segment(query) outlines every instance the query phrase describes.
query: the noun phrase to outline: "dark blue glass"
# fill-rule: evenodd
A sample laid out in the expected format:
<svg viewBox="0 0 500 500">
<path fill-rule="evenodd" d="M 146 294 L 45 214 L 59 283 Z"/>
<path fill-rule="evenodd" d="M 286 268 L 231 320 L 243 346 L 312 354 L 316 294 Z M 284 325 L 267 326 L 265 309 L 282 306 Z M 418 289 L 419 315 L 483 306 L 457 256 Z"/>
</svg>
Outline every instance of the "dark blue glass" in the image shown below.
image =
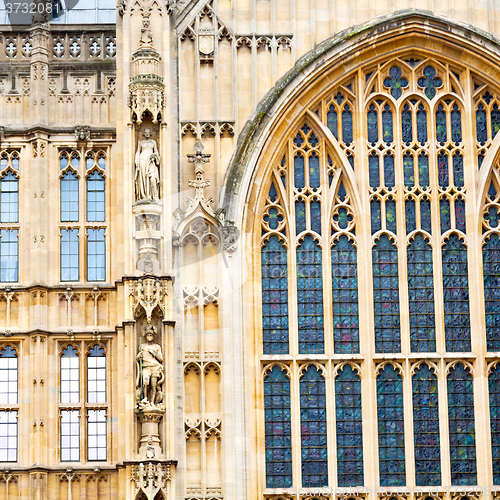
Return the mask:
<svg viewBox="0 0 500 500">
<path fill-rule="evenodd" d="M 476 127 L 477 141 L 483 145 L 488 139 L 487 134 L 487 121 L 486 112 L 484 108 L 483 104 L 480 103 L 477 108 L 476 113 Z"/>
<path fill-rule="evenodd" d="M 400 330 L 399 303 L 398 260 L 396 245 L 395 247 L 387 235 L 383 234 L 374 246 L 372 253 L 373 275 L 374 316 L 375 330 L 375 348 L 377 353 L 397 353 L 401 351 Z"/>
<path fill-rule="evenodd" d="M 289 353 L 288 292 L 287 261 L 287 250 L 283 243 L 276 235 L 272 235 L 262 248 L 261 253 L 262 295 L 263 350 L 263 354 L 285 354 Z"/>
<path fill-rule="evenodd" d="M 422 144 L 427 142 L 428 137 L 427 136 L 427 114 L 424 107 L 421 103 L 418 108 L 417 115 L 417 141 Z"/>
<path fill-rule="evenodd" d="M 451 129 L 452 141 L 456 144 L 460 143 L 462 140 L 461 114 L 461 112 L 456 104 L 454 104 L 451 113 Z"/>
<path fill-rule="evenodd" d="M 439 202 L 440 212 L 440 218 L 441 234 L 442 234 L 451 229 L 450 203 L 448 199 L 443 197 Z"/>
<path fill-rule="evenodd" d="M 324 353 L 323 285 L 322 280 L 322 252 L 320 247 L 311 235 L 306 235 L 296 250 L 297 274 L 298 328 L 299 340 L 299 354 L 311 354 Z"/>
<path fill-rule="evenodd" d="M 500 110 L 498 106 L 499 105 L 495 103 L 492 107 L 491 112 L 491 121 L 492 135 L 492 139 L 495 138 L 495 137 L 497 133 L 500 129 Z"/>
<path fill-rule="evenodd" d="M 334 106 L 330 104 L 330 106 L 327 113 L 327 125 L 330 130 L 336 139 L 338 140 L 338 118 L 337 113 Z"/>
<path fill-rule="evenodd" d="M 292 486 L 292 461 L 291 436 L 290 381 L 285 372 L 278 366 L 274 366 L 266 375 L 264 382 L 265 439 L 266 475 L 266 488 L 287 488 Z"/>
<path fill-rule="evenodd" d="M 306 213 L 305 202 L 302 200 L 297 200 L 295 203 L 295 214 L 296 230 L 296 234 L 300 234 L 302 232 L 306 230 Z"/>
<path fill-rule="evenodd" d="M 381 205 L 379 200 L 375 199 L 370 202 L 371 216 L 371 230 L 372 234 L 376 233 L 377 231 L 381 230 Z"/>
<path fill-rule="evenodd" d="M 343 142 L 348 145 L 353 142 L 353 124 L 352 113 L 350 109 L 349 105 L 346 104 L 342 113 L 342 134 Z"/>
<path fill-rule="evenodd" d="M 415 201 L 412 199 L 407 199 L 405 202 L 405 212 L 406 230 L 406 234 L 408 234 L 416 229 L 416 216 Z"/>
<path fill-rule="evenodd" d="M 465 204 L 465 200 L 461 198 L 455 199 L 455 217 L 456 229 L 457 229 L 465 233 L 466 229 L 466 223 Z"/>
<path fill-rule="evenodd" d="M 430 234 L 431 232 L 431 204 L 430 200 L 423 198 L 420 202 L 420 210 L 421 228 L 426 231 Z"/>
<path fill-rule="evenodd" d="M 420 154 L 418 158 L 419 180 L 419 186 L 423 189 L 429 188 L 429 160 L 428 156 Z"/>
<path fill-rule="evenodd" d="M 311 201 L 310 204 L 311 227 L 312 231 L 314 231 L 320 235 L 321 235 L 321 205 L 320 201 Z"/>
<path fill-rule="evenodd" d="M 483 274 L 486 318 L 486 331 L 487 351 L 500 352 L 500 237 L 496 234 L 492 234 L 484 244 L 483 249 Z"/>
<path fill-rule="evenodd" d="M 401 115 L 402 129 L 402 141 L 408 145 L 412 142 L 413 138 L 412 121 L 412 113 L 408 104 L 405 104 Z"/>
<path fill-rule="evenodd" d="M 346 365 L 338 372 L 335 382 L 335 400 L 336 422 L 338 487 L 363 486 L 363 456 L 361 382 L 357 374 L 350 365 Z"/>
<path fill-rule="evenodd" d="M 422 364 L 412 378 L 413 402 L 413 413 L 416 481 L 416 486 L 439 486 L 441 482 L 441 471 L 439 425 L 438 386 L 436 374 L 432 373 L 427 364 Z"/>
<path fill-rule="evenodd" d="M 442 249 L 443 286 L 444 300 L 445 326 L 446 350 L 449 352 L 471 352 L 471 345 L 469 311 L 469 293 L 468 280 L 467 249 L 456 234 L 452 234 Z"/>
<path fill-rule="evenodd" d="M 392 66 L 389 71 L 389 77 L 384 79 L 384 86 L 391 89 L 391 94 L 395 99 L 399 99 L 402 94 L 402 89 L 408 87 L 408 81 L 406 77 L 402 77 L 402 73 L 401 69 L 396 66 Z"/>
<path fill-rule="evenodd" d="M 386 144 L 389 144 L 393 142 L 393 115 L 391 109 L 389 105 L 385 105 L 384 109 L 382 113 L 382 119 L 383 139 Z"/>
<path fill-rule="evenodd" d="M 378 427 L 379 464 L 380 486 L 404 486 L 406 482 L 405 469 L 404 424 L 403 397 L 403 385 L 401 375 L 397 373 L 392 365 L 386 365 L 377 378 L 377 405 Z"/>
<path fill-rule="evenodd" d="M 368 111 L 367 116 L 368 140 L 372 144 L 378 142 L 378 114 L 374 104 L 371 104 Z"/>
<path fill-rule="evenodd" d="M 299 153 L 294 159 L 294 184 L 297 189 L 301 189 L 305 187 L 304 161 L 304 157 Z"/>
<path fill-rule="evenodd" d="M 449 185 L 449 177 L 448 156 L 444 153 L 440 153 L 437 158 L 438 168 L 438 177 L 439 185 L 442 189 L 446 189 Z"/>
<path fill-rule="evenodd" d="M 309 184 L 311 188 L 316 189 L 320 187 L 320 173 L 319 158 L 315 152 L 309 158 Z"/>
<path fill-rule="evenodd" d="M 444 144 L 447 140 L 447 117 L 446 113 L 442 104 L 440 104 L 437 109 L 436 114 L 436 138 L 439 143 Z"/>
<path fill-rule="evenodd" d="M 334 336 L 334 348 L 335 354 L 354 353 L 359 353 L 359 332 L 358 299 L 357 256 L 357 251 L 354 244 L 346 235 L 342 235 L 333 245 L 331 249 L 332 277 L 333 324 Z"/>
<path fill-rule="evenodd" d="M 384 155 L 384 175 L 385 185 L 387 188 L 391 188 L 395 186 L 395 182 L 394 161 L 394 157 L 388 154 Z"/>
<path fill-rule="evenodd" d="M 301 429 L 301 453 L 302 475 L 302 487 L 308 488 L 328 486 L 328 461 L 327 438 L 326 403 L 325 381 L 320 371 L 313 365 L 309 365 L 300 379 L 300 407 Z"/>
<path fill-rule="evenodd" d="M 493 469 L 493 485 L 500 485 L 500 366 L 496 365 L 491 372 L 488 379 L 489 385 L 490 420 L 491 430 L 492 455 Z"/>
<path fill-rule="evenodd" d="M 451 486 L 477 485 L 474 410 L 473 382 L 472 375 L 462 363 L 457 363 L 450 371 L 447 378 L 448 406 L 451 473 Z"/>
<path fill-rule="evenodd" d="M 404 183 L 406 187 L 411 188 L 414 186 L 414 158 L 412 154 L 407 151 L 403 156 L 403 165 L 404 179 Z"/>
<path fill-rule="evenodd" d="M 375 188 L 379 187 L 380 183 L 379 176 L 379 158 L 376 154 L 372 153 L 369 157 L 369 179 L 370 187 Z"/>
<path fill-rule="evenodd" d="M 396 201 L 392 198 L 388 198 L 385 203 L 386 215 L 386 226 L 387 230 L 392 231 L 390 232 L 396 233 L 397 229 L 396 212 Z"/>
<path fill-rule="evenodd" d="M 464 187 L 464 180 L 463 161 L 463 157 L 457 152 L 453 154 L 453 173 L 454 183 L 455 187 L 460 188 Z"/>
<path fill-rule="evenodd" d="M 436 70 L 431 66 L 427 66 L 423 71 L 423 77 L 419 78 L 417 82 L 419 87 L 423 88 L 426 95 L 428 99 L 433 99 L 436 94 L 436 88 L 442 87 L 442 81 L 436 74 Z"/>
<path fill-rule="evenodd" d="M 434 300 L 433 266 L 432 249 L 430 245 L 421 234 L 417 234 L 407 249 L 408 281 L 409 308 L 410 318 L 410 330 L 411 352 L 436 352 L 435 331 Z"/>
</svg>

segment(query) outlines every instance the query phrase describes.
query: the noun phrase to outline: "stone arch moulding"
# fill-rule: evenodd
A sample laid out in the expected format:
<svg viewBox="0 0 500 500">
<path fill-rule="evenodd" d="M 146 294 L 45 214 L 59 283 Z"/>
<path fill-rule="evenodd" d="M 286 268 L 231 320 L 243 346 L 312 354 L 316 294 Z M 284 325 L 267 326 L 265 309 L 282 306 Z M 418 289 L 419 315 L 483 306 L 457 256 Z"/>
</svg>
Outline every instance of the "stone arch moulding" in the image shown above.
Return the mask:
<svg viewBox="0 0 500 500">
<path fill-rule="evenodd" d="M 299 120 L 306 115 L 308 108 L 323 97 L 350 74 L 363 67 L 375 65 L 390 54 L 394 57 L 411 51 L 437 57 L 457 66 L 468 67 L 495 88 L 495 81 L 500 81 L 500 41 L 480 29 L 439 16 L 427 11 L 412 9 L 381 17 L 348 29 L 321 43 L 313 50 L 302 56 L 263 98 L 241 132 L 225 176 L 221 203 L 226 212 L 226 219 L 239 225 L 243 219 L 246 203 L 255 201 L 251 197 L 259 196 L 252 184 L 268 163 L 269 158 L 263 159 L 265 150 L 272 153 L 279 143 L 274 138 L 296 126 Z M 500 133 L 493 142 L 480 170 L 478 188 L 482 192 L 500 146 Z M 351 169 L 343 169 L 351 180 L 354 173 Z M 345 163 L 338 158 L 340 165 Z M 289 124 L 285 124 L 285 116 Z"/>
</svg>

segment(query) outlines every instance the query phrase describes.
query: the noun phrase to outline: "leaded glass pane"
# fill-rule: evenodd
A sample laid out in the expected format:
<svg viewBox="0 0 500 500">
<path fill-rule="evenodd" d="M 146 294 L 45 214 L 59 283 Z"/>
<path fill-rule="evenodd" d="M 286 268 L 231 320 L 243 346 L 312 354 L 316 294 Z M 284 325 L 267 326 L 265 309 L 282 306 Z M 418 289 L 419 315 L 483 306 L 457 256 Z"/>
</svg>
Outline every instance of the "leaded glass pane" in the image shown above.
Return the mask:
<svg viewBox="0 0 500 500">
<path fill-rule="evenodd" d="M 299 353 L 324 353 L 323 300 L 322 267 L 322 254 L 321 247 L 316 243 L 311 235 L 306 235 L 296 250 L 297 274 L 298 329 L 299 337 Z"/>
<path fill-rule="evenodd" d="M 422 364 L 414 375 L 412 384 L 413 392 L 413 414 L 414 434 L 416 481 L 416 486 L 437 486 L 441 484 L 440 441 L 439 434 L 439 421 L 438 388 L 437 377 L 429 368 L 428 364 Z"/>
<path fill-rule="evenodd" d="M 15 175 L 11 172 L 7 172 L 0 180 L 0 222 L 5 223 L 11 222 L 13 223 L 17 223 L 19 219 L 18 215 L 19 211 L 19 182 Z"/>
<path fill-rule="evenodd" d="M 105 252 L 105 229 L 88 229 L 87 246 L 87 281 L 105 281 L 106 268 L 105 263 L 106 259 Z"/>
<path fill-rule="evenodd" d="M 90 174 L 87 179 L 87 222 L 101 222 L 105 220 L 105 180 L 103 175 L 96 171 Z"/>
<path fill-rule="evenodd" d="M 79 421 L 80 417 L 79 410 L 61 410 L 60 415 L 60 431 L 61 453 L 61 461 L 79 461 L 80 457 L 80 426 Z"/>
<path fill-rule="evenodd" d="M 396 246 L 392 244 L 388 236 L 383 234 L 375 245 L 372 252 L 373 276 L 374 313 L 375 331 L 375 348 L 377 353 L 392 353 L 401 351 L 400 333 L 398 269 L 398 263 L 397 250 Z"/>
<path fill-rule="evenodd" d="M 500 366 L 496 365 L 492 370 L 488 378 L 489 388 L 490 420 L 491 430 L 492 457 L 493 467 L 493 485 L 500 485 Z"/>
<path fill-rule="evenodd" d="M 406 229 L 406 233 L 408 234 L 416 229 L 416 220 L 415 201 L 412 199 L 407 199 L 405 202 L 405 211 Z"/>
<path fill-rule="evenodd" d="M 435 331 L 433 270 L 432 249 L 421 234 L 416 234 L 407 251 L 408 275 L 408 287 L 410 322 L 410 330 L 411 352 L 436 352 Z"/>
<path fill-rule="evenodd" d="M 18 419 L 18 411 L 13 410 L 11 411 L 0 411 L 0 462 L 17 462 L 17 457 Z"/>
<path fill-rule="evenodd" d="M 335 396 L 337 443 L 337 453 L 338 487 L 363 486 L 363 457 L 361 391 L 361 382 L 359 377 L 350 365 L 346 365 L 339 371 L 335 381 Z"/>
<path fill-rule="evenodd" d="M 77 222 L 79 219 L 79 182 L 77 177 L 73 172 L 69 171 L 62 176 L 60 182 L 61 204 L 60 210 L 61 210 L 60 216 L 61 222 Z"/>
<path fill-rule="evenodd" d="M 388 198 L 385 204 L 386 214 L 386 226 L 387 230 L 396 233 L 397 229 L 396 210 L 396 201 L 392 198 Z"/>
<path fill-rule="evenodd" d="M 321 235 L 321 205 L 320 201 L 310 201 L 311 230 Z"/>
<path fill-rule="evenodd" d="M 378 427 L 379 459 L 380 486 L 404 486 L 406 481 L 405 476 L 404 420 L 403 403 L 403 387 L 401 374 L 397 373 L 392 365 L 386 365 L 377 378 L 377 405 Z"/>
<path fill-rule="evenodd" d="M 427 198 L 423 198 L 420 202 L 420 216 L 421 228 L 431 234 L 431 227 L 432 223 L 431 216 L 431 203 Z"/>
<path fill-rule="evenodd" d="M 353 242 L 349 240 L 346 235 L 342 235 L 332 246 L 331 251 L 332 273 L 333 324 L 334 334 L 334 350 L 336 354 L 353 353 L 359 353 L 359 333 L 358 300 L 357 257 L 357 252 Z"/>
<path fill-rule="evenodd" d="M 289 353 L 288 338 L 288 289 L 287 266 L 287 250 L 283 244 L 276 235 L 272 235 L 262 248 L 261 253 L 262 287 L 262 311 L 263 333 L 263 354 L 285 354 Z"/>
<path fill-rule="evenodd" d="M 60 245 L 61 257 L 61 266 L 60 270 L 61 276 L 61 281 L 79 281 L 79 242 L 78 229 L 61 229 L 61 241 Z"/>
<path fill-rule="evenodd" d="M 313 365 L 309 365 L 300 379 L 300 407 L 301 431 L 302 487 L 307 488 L 321 487 L 328 485 L 328 461 L 327 438 L 326 403 L 325 382 L 321 372 Z"/>
<path fill-rule="evenodd" d="M 14 349 L 9 344 L 0 350 L 0 404 L 18 404 L 18 358 Z"/>
<path fill-rule="evenodd" d="M 446 350 L 450 352 L 471 352 L 471 347 L 469 313 L 469 293 L 468 280 L 467 249 L 456 234 L 451 234 L 443 249 L 442 254 L 443 282 L 445 325 Z"/>
<path fill-rule="evenodd" d="M 16 229 L 14 230 L 0 230 L 0 282 L 18 282 L 18 235 L 19 231 Z"/>
<path fill-rule="evenodd" d="M 320 187 L 320 175 L 319 162 L 319 158 L 315 152 L 309 158 L 309 183 L 311 188 L 316 189 Z"/>
<path fill-rule="evenodd" d="M 296 189 L 301 189 L 305 187 L 304 158 L 300 153 L 294 158 L 294 185 Z"/>
<path fill-rule="evenodd" d="M 87 455 L 88 461 L 103 461 L 107 460 L 107 427 L 106 410 L 100 409 L 102 410 L 88 410 L 87 437 Z"/>
<path fill-rule="evenodd" d="M 349 105 L 346 104 L 342 113 L 342 139 L 345 144 L 349 144 L 353 142 L 353 132 L 352 113 L 350 109 Z"/>
<path fill-rule="evenodd" d="M 376 233 L 376 232 L 381 230 L 381 205 L 379 200 L 375 199 L 370 202 L 371 216 L 371 230 L 372 234 Z"/>
<path fill-rule="evenodd" d="M 295 214 L 296 234 L 300 234 L 302 232 L 306 230 L 306 206 L 304 200 L 299 200 L 295 202 Z"/>
<path fill-rule="evenodd" d="M 486 334 L 487 350 L 500 352 L 500 237 L 496 234 L 492 234 L 488 240 L 484 243 L 483 250 L 483 272 L 486 320 Z"/>
<path fill-rule="evenodd" d="M 327 125 L 330 130 L 336 139 L 338 140 L 338 118 L 337 113 L 333 105 L 330 105 L 327 115 Z"/>
<path fill-rule="evenodd" d="M 73 346 L 69 345 L 63 349 L 60 359 L 60 402 L 64 404 L 78 404 L 80 399 L 79 393 L 80 395 L 79 356 L 77 351 Z"/>
<path fill-rule="evenodd" d="M 450 370 L 447 380 L 450 448 L 451 470 L 451 482 L 452 486 L 461 485 L 477 485 L 475 436 L 473 382 L 472 375 L 462 363 L 458 363 Z"/>
<path fill-rule="evenodd" d="M 291 431 L 290 383 L 291 382 L 280 366 L 275 366 L 267 373 L 264 383 L 265 434 L 266 478 L 266 488 L 286 488 L 292 486 L 292 454 Z"/>
<path fill-rule="evenodd" d="M 87 403 L 106 403 L 106 356 L 103 349 L 97 345 L 96 345 L 90 349 L 87 358 Z"/>
</svg>

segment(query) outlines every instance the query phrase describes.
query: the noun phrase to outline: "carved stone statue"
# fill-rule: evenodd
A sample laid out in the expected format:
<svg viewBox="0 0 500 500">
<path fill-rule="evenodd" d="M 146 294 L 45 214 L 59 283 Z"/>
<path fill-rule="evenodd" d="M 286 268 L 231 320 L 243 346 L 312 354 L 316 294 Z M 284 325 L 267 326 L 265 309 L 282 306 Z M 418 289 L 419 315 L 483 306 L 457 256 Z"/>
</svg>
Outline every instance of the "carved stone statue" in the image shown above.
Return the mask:
<svg viewBox="0 0 500 500">
<path fill-rule="evenodd" d="M 144 200 L 159 200 L 159 171 L 160 157 L 158 151 L 157 144 L 154 139 L 150 139 L 151 131 L 149 128 L 144 128 L 144 140 L 139 141 L 135 157 L 135 188 L 137 201 Z"/>
<path fill-rule="evenodd" d="M 136 357 L 138 366 L 137 389 L 138 408 L 142 409 L 163 409 L 163 393 L 160 388 L 164 380 L 163 355 L 160 345 L 152 342 L 156 333 L 156 328 L 150 324 L 144 328 L 144 337 L 148 340 L 146 344 L 141 345 L 139 352 Z"/>
</svg>

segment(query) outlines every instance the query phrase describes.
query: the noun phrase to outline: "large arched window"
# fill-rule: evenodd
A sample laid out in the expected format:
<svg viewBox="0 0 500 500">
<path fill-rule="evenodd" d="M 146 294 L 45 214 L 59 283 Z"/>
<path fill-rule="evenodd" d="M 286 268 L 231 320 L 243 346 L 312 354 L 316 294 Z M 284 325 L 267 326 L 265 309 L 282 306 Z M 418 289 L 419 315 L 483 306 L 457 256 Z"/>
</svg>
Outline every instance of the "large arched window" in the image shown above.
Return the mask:
<svg viewBox="0 0 500 500">
<path fill-rule="evenodd" d="M 256 353 L 261 357 L 259 370 L 276 363 L 265 374 L 263 386 L 267 489 L 291 487 L 421 487 L 477 485 L 476 454 L 492 457 L 488 477 L 498 482 L 499 441 L 496 367 L 490 372 L 489 385 L 480 371 L 500 352 L 500 161 L 490 152 L 500 124 L 500 92 L 473 69 L 416 51 L 384 58 L 330 81 L 300 112 L 296 110 L 263 162 L 254 230 L 261 301 L 257 303 Z M 280 399 L 268 397 L 279 386 Z M 287 447 L 275 452 L 276 443 L 286 442 Z M 491 419 L 484 418 L 484 408 L 490 407 Z M 278 479 L 276 470 L 287 471 Z"/>
</svg>

